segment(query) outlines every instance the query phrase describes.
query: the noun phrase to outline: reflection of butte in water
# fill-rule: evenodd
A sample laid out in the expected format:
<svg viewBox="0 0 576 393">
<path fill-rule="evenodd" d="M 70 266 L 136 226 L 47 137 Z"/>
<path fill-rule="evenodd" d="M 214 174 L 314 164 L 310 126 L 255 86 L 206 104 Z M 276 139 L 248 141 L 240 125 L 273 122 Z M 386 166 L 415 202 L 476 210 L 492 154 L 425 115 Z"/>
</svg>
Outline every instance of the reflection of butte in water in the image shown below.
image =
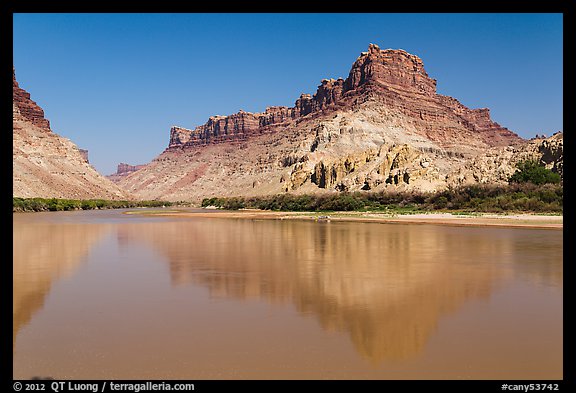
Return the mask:
<svg viewBox="0 0 576 393">
<path fill-rule="evenodd" d="M 90 250 L 103 235 L 109 227 L 101 225 L 80 225 L 56 223 L 31 224 L 15 223 L 13 227 L 13 350 L 14 352 L 16 338 L 20 329 L 28 324 L 32 318 L 33 314 L 42 309 L 45 299 L 49 292 L 54 281 L 73 272 L 85 259 Z"/>
<path fill-rule="evenodd" d="M 470 235 L 470 231 L 424 225 L 386 225 L 355 223 L 319 223 L 291 221 L 262 221 L 214 219 L 197 219 L 185 221 L 121 226 L 119 233 L 121 243 L 133 240 L 152 244 L 168 257 L 173 284 L 193 282 L 207 286 L 211 294 L 238 298 L 259 297 L 274 302 L 292 301 L 302 313 L 316 315 L 324 329 L 348 332 L 358 351 L 375 364 L 383 360 L 407 359 L 420 353 L 433 332 L 440 317 L 460 307 L 469 300 L 489 297 L 497 276 L 490 264 L 468 264 L 463 262 L 470 255 L 488 262 L 508 253 L 510 240 L 500 241 L 496 235 L 487 242 Z M 451 258 L 439 261 L 439 256 Z"/>
</svg>

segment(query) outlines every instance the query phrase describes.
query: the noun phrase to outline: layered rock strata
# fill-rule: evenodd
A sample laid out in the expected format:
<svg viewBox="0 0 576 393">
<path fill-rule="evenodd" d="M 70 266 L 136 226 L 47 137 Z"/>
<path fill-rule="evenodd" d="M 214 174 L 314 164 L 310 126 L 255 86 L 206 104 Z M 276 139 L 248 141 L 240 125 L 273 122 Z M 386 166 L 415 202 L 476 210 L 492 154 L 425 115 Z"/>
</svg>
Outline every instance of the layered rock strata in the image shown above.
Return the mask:
<svg viewBox="0 0 576 393">
<path fill-rule="evenodd" d="M 477 139 L 489 146 L 507 145 L 521 140 L 517 135 L 491 120 L 488 108 L 469 109 L 453 98 L 436 94 L 436 80 L 429 77 L 425 70 L 421 58 L 401 50 L 381 50 L 376 44 L 370 44 L 368 51 L 362 53 L 353 65 L 347 79 L 324 79 L 313 96 L 302 94 L 293 107 L 270 107 L 261 113 L 252 113 L 243 111 L 227 116 L 213 116 L 204 124 L 192 130 L 176 126 L 171 128 L 169 148 L 184 147 L 193 145 L 243 140 L 252 136 L 277 131 L 288 123 L 302 118 L 354 107 L 376 95 L 383 104 L 408 116 L 421 121 L 426 126 L 417 128 L 422 135 L 436 142 L 451 145 L 448 137 L 460 128 L 475 133 Z"/>
<path fill-rule="evenodd" d="M 13 70 L 13 197 L 34 197 L 80 199 L 100 198 L 105 199 L 131 199 L 132 196 L 99 174 L 88 162 L 88 151 L 79 148 L 69 140 L 52 132 L 49 121 L 44 117 L 44 111 L 35 102 L 30 99 L 30 94 L 21 88 L 17 82 Z"/>
<path fill-rule="evenodd" d="M 211 117 L 208 122 L 194 129 L 175 127 L 171 129 L 169 146 L 163 153 L 144 168 L 121 179 L 119 184 L 142 198 L 164 198 L 172 200 L 195 200 L 215 196 L 251 196 L 275 194 L 284 192 L 307 193 L 372 190 L 408 190 L 433 191 L 455 184 L 488 181 L 502 182 L 515 170 L 516 152 L 539 148 L 527 141 L 491 120 L 488 108 L 469 109 L 456 99 L 437 94 L 436 81 L 427 74 L 420 58 L 402 50 L 380 49 L 372 43 L 355 61 L 346 79 L 324 79 L 314 95 L 302 94 L 292 107 L 270 107 L 261 113 L 239 112 L 233 115 Z M 485 166 L 481 157 L 508 152 L 513 152 L 504 159 L 508 164 Z M 561 160 L 554 158 L 555 169 L 562 172 Z"/>
</svg>

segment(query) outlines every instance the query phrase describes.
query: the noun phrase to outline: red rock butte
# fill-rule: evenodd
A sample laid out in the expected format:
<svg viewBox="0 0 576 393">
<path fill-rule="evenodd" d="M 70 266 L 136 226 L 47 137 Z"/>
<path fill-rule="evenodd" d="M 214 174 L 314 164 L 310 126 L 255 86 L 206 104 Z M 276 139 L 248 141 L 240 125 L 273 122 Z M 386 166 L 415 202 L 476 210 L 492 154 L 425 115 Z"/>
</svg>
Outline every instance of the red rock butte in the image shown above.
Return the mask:
<svg viewBox="0 0 576 393">
<path fill-rule="evenodd" d="M 518 135 L 492 121 L 488 108 L 469 109 L 454 98 L 437 94 L 436 89 L 436 80 L 429 77 L 420 58 L 403 50 L 386 49 L 382 51 L 376 44 L 370 44 L 367 52 L 362 52 L 353 65 L 346 79 L 323 79 L 313 96 L 303 93 L 296 101 L 293 107 L 276 106 L 267 108 L 263 113 L 252 113 L 243 111 L 227 116 L 213 116 L 204 124 L 192 130 L 177 126 L 171 127 L 169 149 L 233 141 L 241 141 L 255 135 L 277 132 L 284 128 L 290 123 L 298 122 L 305 118 L 313 118 L 325 115 L 338 110 L 352 109 L 369 100 L 378 100 L 381 104 L 398 111 L 410 117 L 423 121 L 418 130 L 425 137 L 448 148 L 454 132 L 459 132 L 450 123 L 454 123 L 470 132 L 474 138 L 480 140 L 488 146 L 502 146 L 517 143 L 522 140 Z"/>
</svg>

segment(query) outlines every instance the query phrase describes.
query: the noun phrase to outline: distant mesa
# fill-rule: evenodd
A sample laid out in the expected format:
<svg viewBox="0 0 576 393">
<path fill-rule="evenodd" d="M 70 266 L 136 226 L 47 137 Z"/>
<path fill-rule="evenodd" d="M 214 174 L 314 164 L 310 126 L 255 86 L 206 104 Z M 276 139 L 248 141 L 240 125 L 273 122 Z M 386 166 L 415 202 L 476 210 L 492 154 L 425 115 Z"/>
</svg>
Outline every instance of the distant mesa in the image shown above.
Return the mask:
<svg viewBox="0 0 576 393">
<path fill-rule="evenodd" d="M 123 163 L 118 164 L 118 165 L 116 174 L 120 174 L 120 175 L 134 172 L 144 167 L 146 165 L 132 165 L 124 163 Z"/>
<path fill-rule="evenodd" d="M 106 176 L 108 179 L 114 182 L 118 182 L 121 179 L 136 171 L 145 167 L 145 165 L 132 165 L 124 163 L 120 163 L 117 167 L 117 171 L 115 173 Z"/>
</svg>

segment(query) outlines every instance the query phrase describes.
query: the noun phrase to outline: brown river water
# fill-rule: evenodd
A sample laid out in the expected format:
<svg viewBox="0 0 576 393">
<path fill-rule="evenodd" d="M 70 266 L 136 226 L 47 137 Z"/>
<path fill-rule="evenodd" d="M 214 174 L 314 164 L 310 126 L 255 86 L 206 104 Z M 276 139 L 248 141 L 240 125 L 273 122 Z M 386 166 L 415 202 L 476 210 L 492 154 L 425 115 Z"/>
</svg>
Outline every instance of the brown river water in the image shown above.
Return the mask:
<svg viewBox="0 0 576 393">
<path fill-rule="evenodd" d="M 13 376 L 16 380 L 37 377 L 63 379 L 538 379 L 562 379 L 563 353 L 563 242 L 561 230 L 370 223 L 126 215 L 119 211 L 74 212 L 13 214 Z"/>
</svg>

